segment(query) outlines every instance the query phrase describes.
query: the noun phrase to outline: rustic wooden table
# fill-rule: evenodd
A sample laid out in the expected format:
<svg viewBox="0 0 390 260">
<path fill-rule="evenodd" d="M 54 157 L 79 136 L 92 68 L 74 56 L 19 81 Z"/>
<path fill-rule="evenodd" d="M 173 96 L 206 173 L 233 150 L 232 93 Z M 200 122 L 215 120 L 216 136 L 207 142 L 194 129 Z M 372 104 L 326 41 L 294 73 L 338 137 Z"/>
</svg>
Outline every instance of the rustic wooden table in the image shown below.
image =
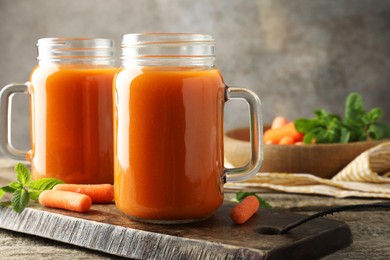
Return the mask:
<svg viewBox="0 0 390 260">
<path fill-rule="evenodd" d="M 322 259 L 390 259 L 390 224 L 389 211 L 385 210 L 381 211 L 341 212 L 327 218 L 344 221 L 349 225 L 353 236 L 353 244 L 346 248 L 327 256 Z M 23 259 L 27 258 L 36 259 L 60 259 L 64 258 L 69 259 L 117 259 L 118 257 L 91 250 L 26 234 L 0 229 L 0 253 L 1 259 Z M 275 208 L 298 213 L 309 214 L 334 206 L 352 204 L 376 202 L 380 200 L 354 199 L 338 199 L 322 196 L 289 194 L 285 194 L 268 192 L 260 195 L 272 204 Z M 7 183 L 16 179 L 11 168 L 15 162 L 5 159 L 0 158 L 0 180 Z M 226 199 L 232 198 L 233 194 L 227 192 Z"/>
</svg>

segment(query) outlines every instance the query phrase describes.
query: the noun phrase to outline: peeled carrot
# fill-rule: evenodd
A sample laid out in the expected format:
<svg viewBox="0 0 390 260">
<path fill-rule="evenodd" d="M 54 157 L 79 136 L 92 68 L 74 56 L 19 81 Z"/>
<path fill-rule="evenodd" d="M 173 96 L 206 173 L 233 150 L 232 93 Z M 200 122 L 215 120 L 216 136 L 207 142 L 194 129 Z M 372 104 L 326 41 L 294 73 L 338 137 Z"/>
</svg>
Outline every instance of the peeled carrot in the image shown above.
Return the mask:
<svg viewBox="0 0 390 260">
<path fill-rule="evenodd" d="M 230 216 L 234 223 L 237 224 L 242 224 L 246 222 L 248 220 L 256 213 L 259 208 L 260 204 L 259 201 L 256 196 L 251 195 L 246 197 L 232 209 L 231 214 Z"/>
<path fill-rule="evenodd" d="M 78 193 L 66 191 L 52 190 L 45 190 L 40 194 L 39 199 L 39 203 L 43 206 L 53 208 L 65 209 L 66 210 L 78 212 L 85 212 L 89 210 L 92 204 L 92 201 L 90 197 L 86 195 Z"/>
<path fill-rule="evenodd" d="M 112 202 L 112 201 L 114 197 L 114 192 L 113 185 L 109 184 L 90 184 L 92 185 L 86 184 L 56 184 L 58 185 L 54 186 L 53 190 L 64 191 L 69 191 L 83 194 L 87 195 L 91 198 L 93 203 L 107 203 Z"/>
<path fill-rule="evenodd" d="M 281 127 L 289 123 L 287 119 L 285 117 L 281 116 L 278 116 L 274 118 L 271 125 L 271 129 L 276 129 Z"/>
<path fill-rule="evenodd" d="M 294 139 L 290 136 L 286 136 L 282 138 L 281 138 L 279 142 L 279 144 L 283 145 L 294 144 Z"/>
<path fill-rule="evenodd" d="M 264 140 L 265 142 L 270 141 L 273 143 L 279 143 L 282 138 L 286 136 L 289 136 L 293 138 L 295 142 L 302 141 L 303 137 L 303 134 L 297 131 L 294 125 L 294 122 L 292 122 L 288 123 L 288 124 L 276 129 L 270 129 L 264 132 Z"/>
</svg>

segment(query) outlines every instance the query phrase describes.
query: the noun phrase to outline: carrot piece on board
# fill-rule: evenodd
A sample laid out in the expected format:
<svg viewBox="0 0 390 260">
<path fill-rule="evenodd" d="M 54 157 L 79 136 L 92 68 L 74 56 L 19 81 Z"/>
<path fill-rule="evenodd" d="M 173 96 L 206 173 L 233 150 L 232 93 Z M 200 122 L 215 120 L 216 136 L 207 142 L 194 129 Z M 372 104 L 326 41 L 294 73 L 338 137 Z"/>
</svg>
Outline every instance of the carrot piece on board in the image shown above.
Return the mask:
<svg viewBox="0 0 390 260">
<path fill-rule="evenodd" d="M 290 144 L 294 144 L 294 139 L 290 136 L 286 136 L 280 139 L 279 144 L 284 145 Z"/>
<path fill-rule="evenodd" d="M 274 143 L 279 143 L 282 138 L 286 136 L 289 136 L 293 138 L 295 142 L 302 141 L 303 137 L 303 134 L 297 131 L 294 125 L 294 122 L 292 122 L 288 123 L 288 124 L 276 129 L 268 129 L 264 134 L 264 142 L 271 141 Z"/>
<path fill-rule="evenodd" d="M 111 203 L 114 197 L 114 192 L 113 185 L 109 184 L 58 184 L 52 189 L 55 190 L 70 191 L 87 195 L 91 198 L 93 203 Z"/>
<path fill-rule="evenodd" d="M 43 206 L 53 208 L 65 209 L 66 210 L 78 212 L 85 212 L 89 210 L 92 204 L 92 201 L 90 197 L 86 195 L 78 193 L 66 191 L 52 190 L 45 190 L 40 194 L 39 199 L 39 203 Z"/>
<path fill-rule="evenodd" d="M 258 199 L 256 196 L 250 195 L 245 198 L 232 209 L 231 214 L 230 216 L 234 223 L 237 224 L 242 224 L 246 222 L 248 220 L 256 213 L 259 208 L 260 204 Z"/>
<path fill-rule="evenodd" d="M 271 125 L 271 129 L 276 129 L 281 127 L 289 123 L 287 119 L 285 117 L 281 116 L 278 116 L 274 118 Z"/>
</svg>

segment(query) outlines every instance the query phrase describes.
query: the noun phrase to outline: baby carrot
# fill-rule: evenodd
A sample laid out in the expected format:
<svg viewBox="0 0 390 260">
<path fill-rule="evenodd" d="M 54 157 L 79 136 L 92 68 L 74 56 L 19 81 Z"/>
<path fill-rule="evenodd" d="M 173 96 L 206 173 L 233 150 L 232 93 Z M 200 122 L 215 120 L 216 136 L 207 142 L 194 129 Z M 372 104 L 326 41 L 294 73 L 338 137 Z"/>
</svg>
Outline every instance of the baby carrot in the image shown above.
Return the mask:
<svg viewBox="0 0 390 260">
<path fill-rule="evenodd" d="M 85 212 L 89 210 L 92 204 L 92 201 L 90 197 L 86 195 L 78 193 L 66 191 L 52 190 L 45 190 L 40 194 L 39 199 L 39 203 L 43 206 L 53 208 L 65 209 L 66 210 L 78 212 Z"/>
<path fill-rule="evenodd" d="M 294 144 L 294 139 L 290 136 L 286 136 L 280 139 L 279 144 L 284 145 L 290 144 Z"/>
<path fill-rule="evenodd" d="M 282 138 L 286 136 L 289 136 L 293 138 L 295 142 L 302 141 L 303 137 L 303 134 L 297 131 L 294 125 L 294 121 L 289 123 L 288 124 L 276 129 L 270 129 L 264 132 L 264 142 L 271 141 L 274 143 L 279 143 Z"/>
<path fill-rule="evenodd" d="M 111 203 L 114 197 L 114 192 L 113 185 L 109 184 L 90 184 L 92 185 L 86 184 L 58 184 L 52 189 L 54 190 L 69 191 L 83 194 L 87 195 L 91 198 L 93 203 Z"/>
<path fill-rule="evenodd" d="M 256 196 L 250 195 L 245 198 L 232 209 L 231 214 L 230 216 L 234 223 L 237 224 L 242 224 L 244 223 L 256 213 L 260 205 L 258 198 Z"/>
<path fill-rule="evenodd" d="M 276 129 L 281 127 L 287 124 L 288 124 L 288 120 L 284 117 L 282 116 L 278 116 L 274 118 L 271 125 L 271 129 Z"/>
</svg>

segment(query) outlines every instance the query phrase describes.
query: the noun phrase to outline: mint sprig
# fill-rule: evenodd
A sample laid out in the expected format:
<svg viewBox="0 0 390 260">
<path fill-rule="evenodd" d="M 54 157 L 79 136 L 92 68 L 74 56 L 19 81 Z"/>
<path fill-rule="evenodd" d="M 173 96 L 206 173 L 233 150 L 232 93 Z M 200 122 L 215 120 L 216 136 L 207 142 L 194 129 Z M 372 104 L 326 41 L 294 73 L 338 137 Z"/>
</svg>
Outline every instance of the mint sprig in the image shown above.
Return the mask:
<svg viewBox="0 0 390 260">
<path fill-rule="evenodd" d="M 19 181 L 12 182 L 8 185 L 0 188 L 0 200 L 4 195 L 6 193 L 12 193 L 11 205 L 14 210 L 19 213 L 23 211 L 27 206 L 30 200 L 31 199 L 37 201 L 41 192 L 45 190 L 51 190 L 55 185 L 64 183 L 63 181 L 53 178 L 45 178 L 33 181 L 29 170 L 24 164 L 19 163 L 15 165 L 14 170 L 17 175 L 17 180 Z"/>
<path fill-rule="evenodd" d="M 236 193 L 236 198 L 238 202 L 240 202 L 245 198 L 251 195 L 256 196 L 260 203 L 260 208 L 272 208 L 272 206 L 266 201 L 255 193 L 253 192 L 248 192 L 240 191 Z"/>
<path fill-rule="evenodd" d="M 344 143 L 369 140 L 377 140 L 390 138 L 390 125 L 379 121 L 383 115 L 383 111 L 379 108 L 374 108 L 368 111 L 365 108 L 361 95 L 357 93 L 351 93 L 346 97 L 344 120 L 339 116 L 337 115 L 330 114 L 323 109 L 314 110 L 315 117 L 310 119 L 302 118 L 295 120 L 294 124 L 297 130 L 298 131 L 305 134 L 303 140 L 305 144 L 318 143 Z"/>
</svg>

